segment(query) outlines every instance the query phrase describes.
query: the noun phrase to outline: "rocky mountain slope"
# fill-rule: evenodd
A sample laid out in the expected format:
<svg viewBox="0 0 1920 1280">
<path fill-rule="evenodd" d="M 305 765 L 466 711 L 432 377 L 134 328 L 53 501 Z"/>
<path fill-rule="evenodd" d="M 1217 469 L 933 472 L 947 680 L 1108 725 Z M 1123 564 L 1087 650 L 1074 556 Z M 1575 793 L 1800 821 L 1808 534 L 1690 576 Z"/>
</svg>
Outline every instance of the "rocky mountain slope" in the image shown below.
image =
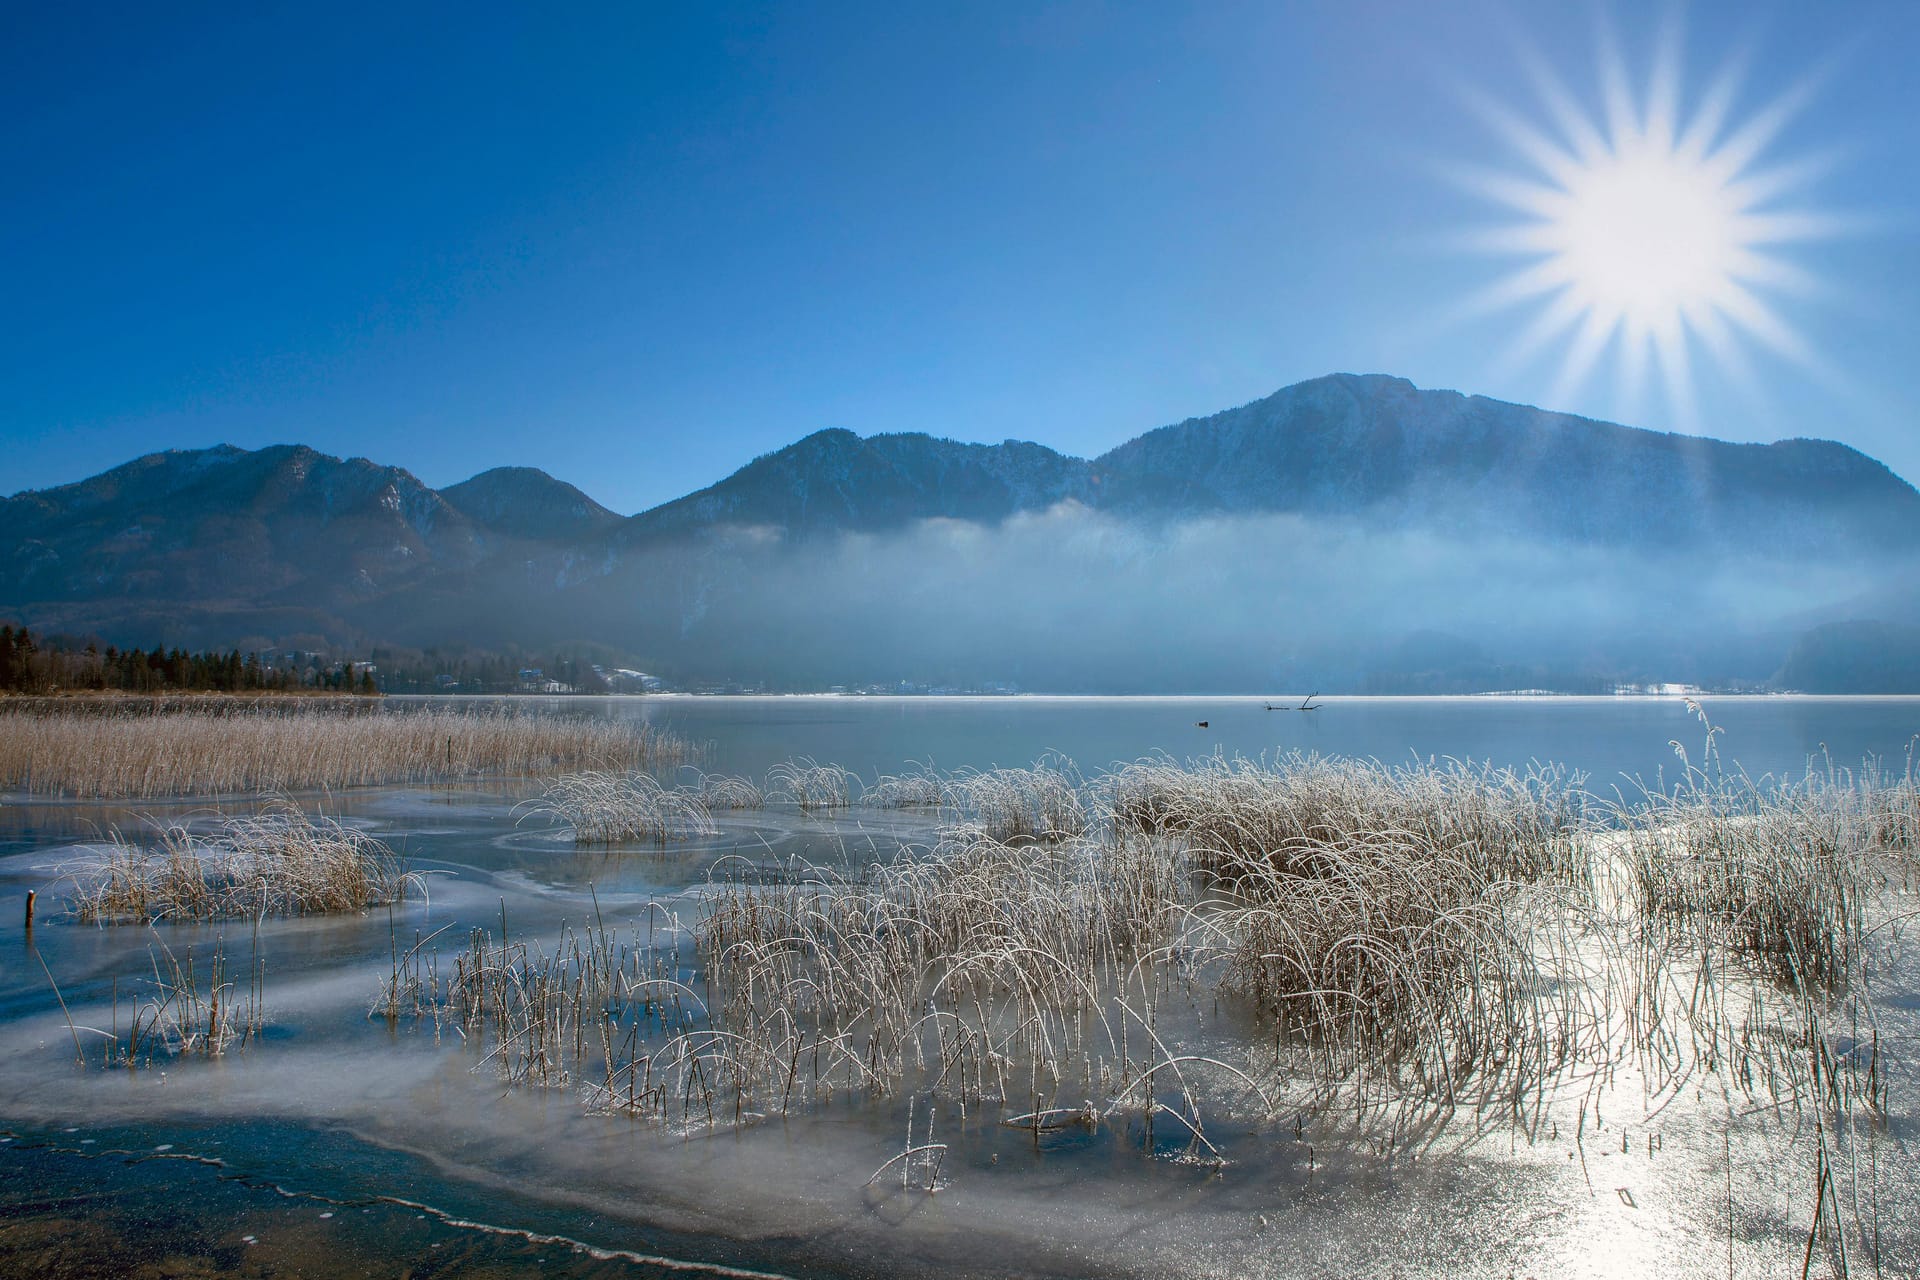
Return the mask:
<svg viewBox="0 0 1920 1280">
<path fill-rule="evenodd" d="M 1293 511 L 1322 514 L 1363 514 L 1404 525 L 1437 523 L 1582 544 L 1815 551 L 1908 549 L 1920 542 L 1920 493 L 1881 464 L 1844 445 L 1810 438 L 1746 445 L 1624 427 L 1446 391 L 1425 391 L 1398 377 L 1337 375 L 1302 383 L 1240 408 L 1152 431 L 1094 460 L 1103 506 L 1182 517 L 1202 512 Z"/>
<path fill-rule="evenodd" d="M 440 491 L 441 498 L 488 533 L 530 541 L 556 543 L 587 539 L 608 532 L 623 522 L 623 517 L 600 505 L 577 488 L 533 467 L 507 466 L 492 469 Z"/>
<path fill-rule="evenodd" d="M 934 517 L 993 522 L 1020 511 L 1043 509 L 1065 500 L 1088 501 L 1094 497 L 1094 469 L 1086 462 L 1033 443 L 1010 440 L 998 445 L 965 444 L 918 434 L 884 434 L 864 439 L 842 428 L 817 432 L 777 452 L 758 458 L 717 484 L 634 517 L 619 537 L 625 543 L 701 531 L 727 524 L 779 529 L 802 535 L 894 529 L 916 520 Z"/>
</svg>

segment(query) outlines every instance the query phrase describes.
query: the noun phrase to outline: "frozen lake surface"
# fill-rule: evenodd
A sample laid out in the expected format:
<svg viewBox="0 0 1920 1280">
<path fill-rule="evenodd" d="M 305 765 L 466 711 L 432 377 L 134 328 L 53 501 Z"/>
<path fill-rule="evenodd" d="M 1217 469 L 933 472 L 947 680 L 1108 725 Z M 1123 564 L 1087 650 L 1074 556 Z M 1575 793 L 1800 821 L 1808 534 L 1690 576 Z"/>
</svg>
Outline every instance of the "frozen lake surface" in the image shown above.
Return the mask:
<svg viewBox="0 0 1920 1280">
<path fill-rule="evenodd" d="M 1806 1117 L 1756 1110 L 1709 1078 L 1657 1091 L 1629 1069 L 1568 1083 L 1531 1137 L 1495 1115 L 1460 1114 L 1382 1147 L 1340 1116 L 1221 1116 L 1222 1165 L 1176 1160 L 1131 1122 L 1030 1134 L 990 1109 L 936 1119 L 949 1151 L 938 1194 L 869 1175 L 902 1148 L 908 1101 L 837 1102 L 781 1119 L 687 1131 L 586 1108 L 579 1088 L 506 1089 L 450 1027 L 370 1016 L 399 951 L 440 929 L 449 955 L 476 925 L 549 945 L 599 912 L 615 928 L 643 930 L 665 909 L 692 920 L 715 861 L 745 859 L 773 877 L 800 861 L 855 869 L 934 836 L 933 817 L 854 808 L 823 819 L 780 808 L 719 816 L 719 834 L 667 847 L 576 848 L 564 829 L 516 809 L 540 784 L 508 782 L 300 797 L 390 843 L 427 882 L 427 897 L 367 916 L 274 920 L 213 925 L 95 928 L 60 918 L 59 873 L 107 830 L 210 812 L 210 801 L 122 806 L 9 798 L 0 810 L 0 883 L 10 904 L 39 889 L 41 916 L 29 939 L 13 906 L 0 922 L 0 1218 L 0 1270 L 84 1270 L 195 1257 L 206 1271 L 320 1274 L 534 1267 L 561 1274 L 830 1276 L 1527 1274 L 1539 1276 L 1797 1274 L 1816 1196 Z M 1675 740 L 1698 761 L 1703 727 L 1680 699 L 1330 699 L 1318 713 L 1270 711 L 1254 699 L 658 699 L 559 702 L 566 714 L 635 716 L 707 745 L 709 770 L 757 777 L 796 755 L 835 762 L 860 774 L 1025 764 L 1054 751 L 1092 770 L 1155 753 L 1463 758 L 1506 766 L 1551 760 L 1585 772 L 1595 793 L 1676 770 Z M 205 959 L 215 946 L 264 960 L 267 1030 L 241 1053 L 129 1072 L 80 1067 L 49 973 L 77 1026 L 120 1029 L 158 948 Z M 1880 757 L 1899 773 L 1920 723 L 1920 699 L 1706 699 L 1723 758 L 1761 776 Z M 1914 1091 L 1920 987 L 1910 960 L 1878 981 L 1891 1114 L 1863 1141 L 1847 1194 L 1870 1199 L 1885 1275 L 1920 1269 L 1920 1184 Z M 1206 1047 L 1245 1032 L 1244 1017 L 1197 986 L 1161 1011 L 1166 1035 Z M 235 814 L 261 802 L 234 798 L 217 806 Z"/>
</svg>

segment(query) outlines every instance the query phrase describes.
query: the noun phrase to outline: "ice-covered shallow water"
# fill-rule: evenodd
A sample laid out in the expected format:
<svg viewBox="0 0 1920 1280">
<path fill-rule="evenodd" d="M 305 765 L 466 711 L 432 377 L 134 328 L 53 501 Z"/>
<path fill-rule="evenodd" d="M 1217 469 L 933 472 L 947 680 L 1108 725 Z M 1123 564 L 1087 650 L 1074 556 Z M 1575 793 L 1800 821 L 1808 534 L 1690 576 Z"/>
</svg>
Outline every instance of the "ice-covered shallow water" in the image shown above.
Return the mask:
<svg viewBox="0 0 1920 1280">
<path fill-rule="evenodd" d="M 13 801 L 0 810 L 0 885 L 15 904 L 29 886 L 44 891 L 31 941 L 13 908 L 0 919 L 0 1217 L 0 1269 L 76 1273 L 191 1257 L 209 1272 L 358 1273 L 404 1265 L 421 1274 L 536 1265 L 565 1274 L 996 1275 L 1716 1275 L 1796 1272 L 1815 1200 L 1810 1121 L 1722 1097 L 1713 1079 L 1652 1099 L 1629 1073 L 1573 1085 L 1531 1142 L 1497 1116 L 1465 1116 L 1385 1150 L 1343 1134 L 1339 1118 L 1216 1121 L 1229 1161 L 1221 1170 L 1144 1156 L 1137 1122 L 1032 1137 L 982 1116 L 939 1115 L 939 1138 L 954 1144 L 937 1195 L 867 1177 L 902 1146 L 907 1103 L 836 1104 L 790 1119 L 681 1135 L 643 1121 L 587 1113 L 574 1089 L 506 1091 L 448 1029 L 368 1017 L 398 946 L 451 923 L 448 939 L 477 924 L 548 942 L 598 908 L 610 924 L 643 921 L 656 901 L 687 906 L 716 858 L 744 855 L 774 872 L 791 858 L 858 864 L 930 834 L 929 819 L 855 809 L 829 821 L 778 811 L 722 816 L 720 835 L 667 849 L 583 850 L 514 807 L 529 787 L 374 789 L 331 797 L 329 811 L 372 830 L 428 875 L 428 898 L 388 915 L 264 922 L 268 1036 L 229 1058 L 119 1073 L 73 1066 L 73 1041 L 39 961 L 51 970 L 78 1025 L 125 1025 L 130 987 L 158 943 L 204 956 L 217 936 L 242 960 L 254 946 L 248 925 L 99 929 L 60 921 L 47 889 L 97 831 L 151 814 L 207 813 L 208 803 L 121 808 Z M 1052 747 L 1094 764 L 1146 754 L 1306 747 L 1332 753 L 1563 759 L 1591 772 L 1650 772 L 1673 758 L 1667 738 L 1695 741 L 1697 723 L 1680 703 L 1551 700 L 1408 703 L 1333 703 L 1320 720 L 1239 703 L 1029 701 L 919 704 L 810 700 L 588 704 L 581 714 L 647 714 L 713 744 L 711 769 L 755 775 L 796 753 L 849 764 L 870 776 L 923 759 L 945 766 L 1024 763 Z M 1916 1168 L 1913 1048 L 1920 993 L 1911 961 L 1879 979 L 1892 1117 L 1862 1148 L 1847 1190 L 1879 1232 L 1883 1274 L 1920 1270 L 1920 1169 Z M 1797 768 L 1822 742 L 1839 761 L 1899 753 L 1920 724 L 1920 702 L 1758 699 L 1710 706 L 1727 752 L 1756 772 Z M 1162 1015 L 1200 1042 L 1234 1028 L 1199 991 Z"/>
</svg>

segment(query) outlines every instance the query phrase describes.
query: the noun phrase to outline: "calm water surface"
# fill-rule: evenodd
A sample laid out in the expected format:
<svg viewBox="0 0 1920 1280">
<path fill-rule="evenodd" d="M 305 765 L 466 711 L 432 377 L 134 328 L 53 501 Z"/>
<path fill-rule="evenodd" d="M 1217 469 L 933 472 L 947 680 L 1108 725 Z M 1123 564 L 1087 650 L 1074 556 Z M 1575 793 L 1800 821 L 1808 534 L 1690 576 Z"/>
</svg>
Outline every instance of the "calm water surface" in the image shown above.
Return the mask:
<svg viewBox="0 0 1920 1280">
<path fill-rule="evenodd" d="M 637 717 L 712 745 L 714 769 L 757 775 L 794 755 L 838 763 L 868 777 L 928 762 L 942 769 L 1027 765 L 1045 752 L 1061 753 L 1089 771 L 1160 752 L 1183 759 L 1217 752 L 1255 757 L 1296 751 L 1377 758 L 1388 763 L 1449 757 L 1510 767 L 1548 761 L 1584 772 L 1603 792 L 1627 779 L 1672 776 L 1681 766 L 1675 743 L 1700 763 L 1708 731 L 1682 698 L 1461 697 L 1453 698 L 1337 698 L 1318 701 L 1320 712 L 1266 711 L 1267 700 L 1244 698 L 1051 698 L 668 697 L 554 702 L 573 713 Z M 1920 725 L 1920 698 L 1784 697 L 1703 697 L 1722 760 L 1754 775 L 1799 776 L 1810 766 L 1856 766 L 1869 755 L 1903 771 Z"/>
</svg>

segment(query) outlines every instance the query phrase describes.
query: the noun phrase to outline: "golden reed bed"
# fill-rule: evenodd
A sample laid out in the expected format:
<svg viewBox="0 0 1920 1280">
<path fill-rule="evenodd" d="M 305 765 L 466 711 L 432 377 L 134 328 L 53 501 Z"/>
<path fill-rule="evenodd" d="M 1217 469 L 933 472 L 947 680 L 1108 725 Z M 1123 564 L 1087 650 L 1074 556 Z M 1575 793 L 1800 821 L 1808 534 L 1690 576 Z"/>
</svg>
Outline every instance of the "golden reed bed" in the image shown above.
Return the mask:
<svg viewBox="0 0 1920 1280">
<path fill-rule="evenodd" d="M 315 700 L 302 699 L 238 706 L 210 702 L 172 704 L 155 713 L 136 703 L 121 709 L 51 704 L 0 708 L 0 791 L 81 798 L 138 799 L 429 781 L 477 775 L 513 775 L 673 766 L 692 758 L 687 744 L 669 734 L 626 722 L 505 709 L 472 710 L 433 708 L 364 711 Z"/>
</svg>

